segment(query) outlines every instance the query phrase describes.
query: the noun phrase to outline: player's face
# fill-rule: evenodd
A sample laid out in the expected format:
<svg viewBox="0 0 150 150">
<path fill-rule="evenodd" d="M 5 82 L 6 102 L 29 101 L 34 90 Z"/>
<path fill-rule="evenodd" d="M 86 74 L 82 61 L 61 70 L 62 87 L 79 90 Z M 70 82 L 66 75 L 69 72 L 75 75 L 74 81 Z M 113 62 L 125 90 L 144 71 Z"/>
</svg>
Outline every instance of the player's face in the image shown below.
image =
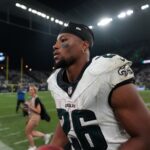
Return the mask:
<svg viewBox="0 0 150 150">
<path fill-rule="evenodd" d="M 53 45 L 54 52 L 53 52 L 55 63 L 55 67 L 58 68 L 64 68 L 68 67 L 73 64 L 81 57 L 82 53 L 82 49 L 83 43 L 84 41 L 80 39 L 80 38 L 72 34 L 66 33 L 61 33 L 63 34 L 59 34 L 56 42 L 54 46 Z"/>
</svg>

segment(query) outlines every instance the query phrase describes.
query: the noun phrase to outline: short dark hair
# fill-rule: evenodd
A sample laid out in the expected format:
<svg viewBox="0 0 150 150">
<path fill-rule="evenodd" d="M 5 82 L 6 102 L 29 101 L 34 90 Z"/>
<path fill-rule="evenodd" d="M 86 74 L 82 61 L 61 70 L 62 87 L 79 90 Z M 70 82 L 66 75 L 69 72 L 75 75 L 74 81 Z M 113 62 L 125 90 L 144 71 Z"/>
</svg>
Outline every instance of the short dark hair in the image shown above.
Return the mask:
<svg viewBox="0 0 150 150">
<path fill-rule="evenodd" d="M 90 45 L 90 48 L 92 48 L 94 43 L 94 35 L 91 29 L 87 26 L 83 24 L 79 24 L 71 22 L 69 22 L 68 26 L 62 29 L 59 34 L 64 33 L 70 33 L 75 35 L 82 39 L 84 41 L 88 41 Z"/>
</svg>

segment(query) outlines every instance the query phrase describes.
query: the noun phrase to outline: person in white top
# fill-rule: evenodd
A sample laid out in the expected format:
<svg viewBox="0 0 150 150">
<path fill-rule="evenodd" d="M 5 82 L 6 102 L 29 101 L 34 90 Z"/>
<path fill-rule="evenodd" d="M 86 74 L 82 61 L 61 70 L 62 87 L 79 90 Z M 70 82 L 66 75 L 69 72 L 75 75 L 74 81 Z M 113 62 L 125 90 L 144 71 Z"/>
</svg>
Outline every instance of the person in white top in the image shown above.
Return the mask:
<svg viewBox="0 0 150 150">
<path fill-rule="evenodd" d="M 55 66 L 56 70 L 52 73 L 48 80 L 48 87 L 55 101 L 58 114 L 59 120 L 56 130 L 50 144 L 54 146 L 61 147 L 65 149 L 74 150 L 150 150 L 150 113 L 148 109 L 145 105 L 134 84 L 134 75 L 132 70 L 130 67 L 132 63 L 119 55 L 111 54 L 106 54 L 102 56 L 98 56 L 90 60 L 90 53 L 94 40 L 93 32 L 85 25 L 73 23 L 69 23 L 68 27 L 65 27 L 59 34 L 56 42 L 53 47 L 54 53 Z M 44 150 L 41 146 L 39 150 Z"/>
<path fill-rule="evenodd" d="M 35 129 L 39 123 L 41 119 L 40 112 L 41 114 L 41 107 L 39 103 L 36 103 L 36 101 L 38 98 L 37 91 L 37 87 L 34 85 L 30 85 L 29 88 L 29 94 L 31 97 L 32 98 L 28 101 L 26 101 L 24 108 L 25 109 L 28 111 L 28 117 L 26 126 L 25 131 L 25 133 L 29 142 L 29 146 L 28 150 L 36 150 L 36 148 L 33 137 L 35 136 L 36 137 L 41 137 L 45 140 L 45 144 L 48 144 L 49 140 L 51 136 L 50 134 L 46 134 L 39 131 L 36 131 Z"/>
</svg>

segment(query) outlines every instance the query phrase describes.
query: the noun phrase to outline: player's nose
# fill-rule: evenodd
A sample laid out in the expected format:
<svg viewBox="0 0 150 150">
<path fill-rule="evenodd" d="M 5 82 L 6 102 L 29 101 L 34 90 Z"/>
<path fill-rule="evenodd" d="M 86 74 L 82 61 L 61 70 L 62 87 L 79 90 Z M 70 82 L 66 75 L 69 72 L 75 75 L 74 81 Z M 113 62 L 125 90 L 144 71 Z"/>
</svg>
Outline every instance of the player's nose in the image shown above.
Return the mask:
<svg viewBox="0 0 150 150">
<path fill-rule="evenodd" d="M 58 45 L 60 45 L 57 41 L 53 46 L 53 50 L 55 50 L 59 49 L 60 46 Z"/>
</svg>

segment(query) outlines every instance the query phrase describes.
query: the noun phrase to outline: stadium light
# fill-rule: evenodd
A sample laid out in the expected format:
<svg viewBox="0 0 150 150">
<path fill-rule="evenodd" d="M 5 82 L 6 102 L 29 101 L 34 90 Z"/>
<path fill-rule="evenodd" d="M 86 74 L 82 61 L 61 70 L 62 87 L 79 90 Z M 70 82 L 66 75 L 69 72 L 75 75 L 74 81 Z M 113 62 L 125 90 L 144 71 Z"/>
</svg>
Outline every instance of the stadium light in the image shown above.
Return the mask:
<svg viewBox="0 0 150 150">
<path fill-rule="evenodd" d="M 57 24 L 67 26 L 67 24 L 62 21 L 58 19 L 56 19 L 53 17 L 51 17 L 48 15 L 35 9 L 29 8 L 31 7 L 27 8 L 26 6 L 19 3 L 16 3 L 15 6 L 26 10 L 26 9 L 30 12 L 34 14 L 39 16 L 48 20 L 50 19 L 50 21 L 52 21 L 53 23 L 53 21 Z"/>
<path fill-rule="evenodd" d="M 43 18 L 49 19 L 49 16 L 44 13 L 41 12 L 31 8 L 28 8 L 28 11 L 32 13 L 42 17 Z"/>
<path fill-rule="evenodd" d="M 14 4 L 17 5 L 15 6 L 25 10 L 27 9 L 28 11 L 41 17 L 51 21 L 52 22 L 56 23 L 57 24 L 62 25 L 66 27 L 69 25 L 67 23 L 63 23 L 65 22 L 58 19 L 55 19 L 55 18 L 48 15 L 37 10 L 33 9 L 29 7 L 28 9 L 27 6 L 23 5 L 19 3 Z M 117 17 L 120 19 L 122 19 L 133 14 L 134 11 L 131 9 L 128 10 L 123 12 L 121 12 Z M 99 26 L 105 26 L 109 24 L 109 23 L 113 21 L 113 18 L 105 18 L 101 20 L 99 20 L 101 21 L 96 24 Z M 145 10 L 145 9 L 149 8 L 149 4 L 144 4 L 146 5 L 141 6 L 141 10 Z M 95 28 L 93 26 L 89 26 L 90 30 L 91 29 Z"/>
<path fill-rule="evenodd" d="M 0 62 L 4 61 L 5 59 L 4 53 L 2 52 L 0 52 Z"/>
<path fill-rule="evenodd" d="M 87 26 L 91 29 L 93 29 L 93 26 L 89 25 L 91 26 Z"/>
<path fill-rule="evenodd" d="M 1 66 L 1 70 L 4 70 L 4 68 L 5 67 Z"/>
<path fill-rule="evenodd" d="M 69 25 L 66 23 L 64 23 L 64 26 L 67 27 Z"/>
<path fill-rule="evenodd" d="M 104 18 L 99 22 L 96 24 L 99 26 L 105 26 L 107 25 L 112 21 L 114 20 L 111 18 Z"/>
<path fill-rule="evenodd" d="M 130 9 L 124 12 L 121 12 L 117 17 L 120 19 L 122 19 L 126 17 L 127 16 L 129 16 L 133 14 L 133 10 Z"/>
<path fill-rule="evenodd" d="M 56 18 L 52 17 L 49 19 L 53 22 L 55 19 Z"/>
<path fill-rule="evenodd" d="M 133 14 L 133 10 L 129 9 L 131 10 L 127 10 L 126 13 L 128 16 L 132 15 Z"/>
<path fill-rule="evenodd" d="M 55 19 L 55 23 L 58 24 L 59 22 L 59 20 L 57 19 Z"/>
<path fill-rule="evenodd" d="M 52 23 L 55 19 L 54 17 L 51 17 L 51 18 Z"/>
<path fill-rule="evenodd" d="M 14 4 L 17 6 L 15 7 L 18 7 L 25 10 L 28 8 L 26 6 L 19 3 Z"/>
<path fill-rule="evenodd" d="M 145 64 L 149 64 L 150 62 L 150 60 L 143 60 L 142 63 Z"/>
<path fill-rule="evenodd" d="M 30 8 L 28 8 L 28 11 L 31 12 L 33 10 Z"/>
<path fill-rule="evenodd" d="M 28 68 L 30 66 L 26 65 L 25 64 L 25 68 Z"/>
<path fill-rule="evenodd" d="M 149 8 L 149 6 L 150 5 L 146 4 L 142 6 L 141 5 L 141 10 L 144 10 Z"/>
<path fill-rule="evenodd" d="M 46 19 L 49 19 L 49 16 L 47 14 Z"/>
<path fill-rule="evenodd" d="M 57 22 L 61 25 L 65 24 L 62 22 L 64 21 L 59 20 L 61 21 Z"/>
<path fill-rule="evenodd" d="M 32 68 L 29 68 L 30 73 L 32 70 Z"/>
<path fill-rule="evenodd" d="M 120 18 L 121 19 L 126 17 L 126 13 L 125 12 L 121 12 L 118 16 L 118 18 Z"/>
</svg>

